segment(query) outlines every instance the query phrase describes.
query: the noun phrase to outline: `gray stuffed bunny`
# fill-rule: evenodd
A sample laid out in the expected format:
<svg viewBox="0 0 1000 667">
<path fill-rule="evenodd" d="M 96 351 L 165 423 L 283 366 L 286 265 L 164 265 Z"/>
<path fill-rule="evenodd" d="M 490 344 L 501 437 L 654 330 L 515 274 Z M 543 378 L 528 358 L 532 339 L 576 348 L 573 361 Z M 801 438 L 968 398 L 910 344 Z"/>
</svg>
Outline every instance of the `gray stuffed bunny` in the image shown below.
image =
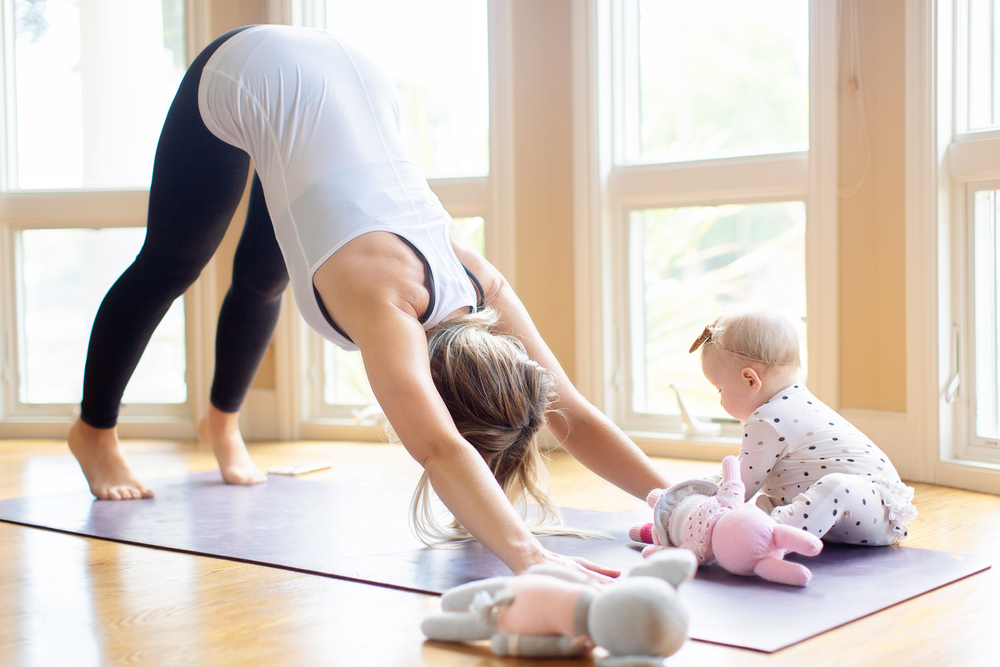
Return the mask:
<svg viewBox="0 0 1000 667">
<path fill-rule="evenodd" d="M 598 587 L 577 571 L 551 566 L 533 567 L 524 575 L 493 578 L 461 585 L 447 591 L 442 598 L 442 613 L 427 617 L 420 628 L 429 639 L 445 642 L 463 642 L 490 639 L 493 652 L 503 656 L 540 657 L 566 657 L 587 655 L 596 646 L 604 648 L 610 655 L 595 661 L 601 667 L 619 667 L 662 664 L 664 658 L 677 652 L 687 638 L 688 615 L 677 594 L 677 587 L 694 576 L 698 562 L 691 550 L 668 549 L 657 553 L 613 583 Z"/>
</svg>

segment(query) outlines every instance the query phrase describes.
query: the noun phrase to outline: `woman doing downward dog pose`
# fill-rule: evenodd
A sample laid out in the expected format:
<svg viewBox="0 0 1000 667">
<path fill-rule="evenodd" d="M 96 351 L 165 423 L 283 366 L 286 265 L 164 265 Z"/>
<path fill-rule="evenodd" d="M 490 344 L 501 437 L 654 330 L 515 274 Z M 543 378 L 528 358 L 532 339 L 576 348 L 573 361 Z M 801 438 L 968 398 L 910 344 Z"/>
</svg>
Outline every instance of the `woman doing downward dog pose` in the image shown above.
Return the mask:
<svg viewBox="0 0 1000 667">
<path fill-rule="evenodd" d="M 125 386 L 154 329 L 172 301 L 193 282 L 219 245 L 243 191 L 251 157 L 256 168 L 246 225 L 235 256 L 233 285 L 223 304 L 217 336 L 217 366 L 210 407 L 199 428 L 203 438 L 214 447 L 225 481 L 248 484 L 265 480 L 249 458 L 236 424 L 239 407 L 272 335 L 283 290 L 290 279 L 299 309 L 310 327 L 343 348 L 360 350 L 374 394 L 403 445 L 426 471 L 415 498 L 415 514 L 425 536 L 435 534 L 426 506 L 428 483 L 462 526 L 518 574 L 534 563 L 570 561 L 543 548 L 511 504 L 527 495 L 552 509 L 538 476 L 544 473 L 533 435 L 546 422 L 572 455 L 606 479 L 638 497 L 669 484 L 632 442 L 573 387 L 514 292 L 495 268 L 460 238 L 401 141 L 394 85 L 368 58 L 325 31 L 277 26 L 257 26 L 235 30 L 217 39 L 192 64 L 167 115 L 155 158 L 145 244 L 134 262 L 108 293 L 95 320 L 86 367 L 81 417 L 70 434 L 70 444 L 96 497 L 129 500 L 153 495 L 132 473 L 121 454 L 115 426 Z M 579 567 L 614 575 L 599 565 L 576 560 Z"/>
</svg>

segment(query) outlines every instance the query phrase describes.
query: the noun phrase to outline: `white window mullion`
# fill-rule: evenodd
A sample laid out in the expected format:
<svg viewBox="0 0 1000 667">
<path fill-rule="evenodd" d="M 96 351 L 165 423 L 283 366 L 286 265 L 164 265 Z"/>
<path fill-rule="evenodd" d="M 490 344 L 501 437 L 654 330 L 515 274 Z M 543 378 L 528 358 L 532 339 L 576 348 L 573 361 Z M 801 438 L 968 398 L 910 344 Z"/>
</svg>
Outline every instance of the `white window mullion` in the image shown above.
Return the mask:
<svg viewBox="0 0 1000 667">
<path fill-rule="evenodd" d="M 648 452 L 710 456 L 733 449 L 737 427 L 732 419 L 681 419 L 663 373 L 647 362 L 654 349 L 664 349 L 665 341 L 646 337 L 670 335 L 669 350 L 680 346 L 679 340 L 690 327 L 692 340 L 707 322 L 681 322 L 667 331 L 651 312 L 682 296 L 672 277 L 684 263 L 668 268 L 662 261 L 678 251 L 693 259 L 700 253 L 732 253 L 732 249 L 708 246 L 689 252 L 673 247 L 692 225 L 708 224 L 695 230 L 696 238 L 717 223 L 737 235 L 735 247 L 747 248 L 749 224 L 760 234 L 757 220 L 762 214 L 777 231 L 784 225 L 769 210 L 802 222 L 812 188 L 814 161 L 805 147 L 807 137 L 787 134 L 759 134 L 775 147 L 755 148 L 752 134 L 735 135 L 731 146 L 723 136 L 713 137 L 711 94 L 699 86 L 710 74 L 691 75 L 690 67 L 715 67 L 709 60 L 685 61 L 684 43 L 700 39 L 696 31 L 712 30 L 713 21 L 692 5 L 643 3 L 639 0 L 595 0 L 574 15 L 576 39 L 590 45 L 574 52 L 585 57 L 591 71 L 576 70 L 576 85 L 588 91 L 574 98 L 586 121 L 575 132 L 575 151 L 586 157 L 577 170 L 576 188 L 599 190 L 596 199 L 577 197 L 577 211 L 582 214 L 576 262 L 602 268 L 603 280 L 591 280 L 579 290 L 577 302 L 587 301 L 589 318 L 601 317 L 601 324 L 588 324 L 583 356 L 603 375 L 600 405 Z M 680 38 L 640 24 L 644 12 L 660 21 L 671 10 L 685 14 L 666 22 L 684 33 Z M 825 34 L 824 47 L 836 49 L 832 36 Z M 668 95 L 658 72 L 672 81 Z M 656 384 L 656 406 L 649 404 L 652 385 Z M 584 229 L 598 218 L 600 232 Z M 639 96 L 646 84 L 652 92 L 648 100 Z M 798 46 L 815 37 L 798 35 Z M 697 287 L 696 276 L 681 281 Z M 678 125 L 647 125 L 665 120 Z M 796 104 L 806 113 L 805 97 Z M 745 260 L 737 275 L 750 268 Z M 704 49 L 691 58 L 705 58 Z M 805 129 L 805 116 L 797 122 Z"/>
<path fill-rule="evenodd" d="M 514 283 L 514 265 L 512 175 L 512 57 L 510 0 L 485 0 L 487 39 L 470 46 L 467 35 L 479 40 L 478 26 L 458 26 L 464 32 L 452 47 L 456 54 L 468 47 L 469 57 L 476 58 L 478 45 L 488 44 L 485 72 L 488 76 L 488 162 L 482 169 L 474 159 L 448 166 L 432 154 L 410 148 L 428 175 L 429 186 L 460 227 L 477 228 L 481 240 L 485 221 L 485 256 Z M 341 383 L 345 378 L 327 377 L 334 364 L 357 366 L 361 356 L 333 349 L 316 334 L 302 326 L 290 304 L 283 315 L 275 341 L 275 352 L 279 413 L 293 415 L 280 437 L 367 439 L 384 438 L 378 426 L 380 419 L 365 400 L 349 390 L 334 402 L 328 401 L 328 381 Z M 385 31 L 351 27 L 368 8 L 339 1 L 328 3 L 324 0 L 269 0 L 268 14 L 281 22 L 325 28 L 348 39 L 382 63 L 391 76 L 403 78 L 400 101 L 405 133 L 415 120 L 407 117 L 407 96 L 428 93 L 419 87 L 433 83 L 416 77 L 411 82 L 412 58 L 401 58 L 376 45 L 385 39 Z M 472 4 L 460 4 L 460 15 L 476 11 Z M 462 155 L 471 143 L 463 139 L 456 150 Z M 481 120 L 464 111 L 459 121 Z M 411 11 L 413 6 L 401 2 L 400 11 Z M 469 89 L 462 94 L 463 105 L 470 98 Z M 436 48 L 426 48 L 426 54 L 433 54 Z M 439 7 L 427 6 L 432 13 Z M 349 376 L 358 376 L 357 368 Z"/>
<path fill-rule="evenodd" d="M 473 177 L 471 178 L 439 179 L 430 179 L 429 184 L 432 190 L 452 217 L 484 216 L 490 200 L 490 177 Z"/>
<path fill-rule="evenodd" d="M 928 416 L 932 433 L 920 454 L 927 462 L 933 482 L 995 493 L 1000 492 L 1000 446 L 994 432 L 997 397 L 997 295 L 996 198 L 1000 188 L 1000 120 L 996 113 L 996 36 L 996 0 L 940 0 L 907 6 L 908 30 L 908 71 L 920 78 L 907 84 L 908 99 L 915 85 L 919 98 L 908 104 L 908 126 L 913 125 L 917 137 L 930 136 L 936 140 L 907 147 L 908 165 L 932 161 L 935 167 L 931 187 L 923 187 L 924 206 L 908 217 L 908 245 L 911 236 L 936 254 L 936 273 L 930 276 L 931 286 L 924 287 L 923 276 L 908 277 L 908 320 L 911 293 L 937 307 L 920 311 L 921 318 L 908 324 L 908 337 L 927 342 L 914 355 L 921 360 L 933 355 L 933 372 L 926 375 L 926 381 L 907 390 L 917 394 L 916 408 Z M 925 215 L 934 223 L 918 226 Z M 934 330 L 936 341 L 922 332 Z M 908 267 L 913 262 L 908 248 Z"/>
<path fill-rule="evenodd" d="M 838 183 L 839 100 L 838 89 L 839 71 L 838 16 L 841 5 L 823 0 L 810 0 L 810 128 L 808 164 L 806 241 L 805 246 L 807 306 L 809 377 L 810 390 L 819 398 L 835 409 L 839 408 L 839 256 Z"/>
<path fill-rule="evenodd" d="M 615 169 L 608 180 L 607 189 L 609 198 L 629 205 L 650 204 L 673 204 L 772 201 L 792 199 L 804 199 L 808 191 L 808 151 L 761 156 L 647 165 L 626 166 Z"/>
<path fill-rule="evenodd" d="M 140 175 L 151 167 L 152 150 L 169 100 L 185 65 L 207 41 L 207 16 L 203 3 L 187 0 L 164 8 L 158 0 L 135 0 L 123 14 L 106 15 L 106 7 L 76 7 L 76 3 L 57 0 L 38 4 L 43 16 L 40 34 L 17 33 L 14 1 L 2 0 L 2 101 L 0 111 L 0 304 L 2 395 L 0 399 L 0 429 L 5 437 L 63 437 L 78 412 L 78 400 L 67 400 L 82 384 L 82 372 L 56 384 L 60 398 L 38 398 L 39 377 L 25 377 L 25 372 L 38 372 L 54 380 L 47 363 L 59 364 L 48 347 L 42 357 L 32 352 L 32 368 L 25 365 L 27 351 L 44 343 L 33 333 L 30 340 L 18 334 L 27 330 L 24 299 L 31 295 L 35 307 L 57 321 L 31 323 L 33 332 L 42 331 L 65 350 L 69 338 L 85 341 L 71 352 L 78 358 L 85 353 L 91 322 L 63 321 L 77 304 L 63 312 L 52 307 L 59 305 L 37 290 L 41 283 L 27 284 L 21 259 L 52 261 L 53 241 L 67 252 L 97 231 L 137 248 L 145 224 L 148 181 Z M 211 354 L 205 360 L 204 330 L 215 323 L 214 289 L 200 280 L 185 296 L 184 359 L 170 367 L 176 378 L 182 363 L 186 371 L 183 403 L 170 403 L 179 396 L 142 397 L 143 403 L 122 407 L 119 433 L 125 437 L 195 437 L 195 412 L 207 402 L 207 387 L 194 386 L 211 376 Z M 140 106 L 129 107 L 128 119 L 108 125 L 100 105 L 119 93 L 113 79 L 132 80 L 126 71 L 135 66 L 146 67 Z M 75 89 L 86 99 L 58 108 L 58 121 L 49 128 L 44 124 L 54 105 L 44 106 L 50 94 L 67 95 Z M 128 160 L 146 154 L 125 171 L 120 166 L 125 163 L 107 150 L 115 144 Z M 85 275 L 94 275 L 101 267 L 86 263 L 97 258 L 73 258 Z M 163 28 L 185 13 L 180 36 Z M 192 309 L 200 303 L 199 310 L 212 311 L 209 326 Z M 70 141 L 44 148 L 58 132 Z M 78 76 L 77 83 L 60 91 L 58 81 L 69 81 Z M 106 52 L 130 52 L 128 63 Z M 72 327 L 73 335 L 60 338 L 59 327 Z M 132 258 L 120 253 L 114 257 L 127 265 Z M 44 267 L 40 275 L 47 281 L 54 276 Z M 17 257 L 19 245 L 32 257 Z M 29 169 L 30 179 L 18 172 Z M 108 248 L 103 238 L 97 247 Z"/>
</svg>

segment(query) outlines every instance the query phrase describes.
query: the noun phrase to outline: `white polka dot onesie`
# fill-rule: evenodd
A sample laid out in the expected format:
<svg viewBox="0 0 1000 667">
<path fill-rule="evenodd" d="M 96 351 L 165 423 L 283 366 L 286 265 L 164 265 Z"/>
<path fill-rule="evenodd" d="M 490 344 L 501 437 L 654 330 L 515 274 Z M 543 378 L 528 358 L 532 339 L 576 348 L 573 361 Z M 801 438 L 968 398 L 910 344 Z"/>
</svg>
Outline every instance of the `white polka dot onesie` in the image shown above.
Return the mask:
<svg viewBox="0 0 1000 667">
<path fill-rule="evenodd" d="M 757 502 L 761 506 L 771 505 L 770 516 L 780 523 L 801 528 L 830 542 L 876 545 L 892 544 L 907 535 L 907 524 L 918 514 L 912 504 L 913 490 L 901 482 L 898 474 L 886 455 L 860 431 L 815 397 L 801 384 L 794 384 L 780 391 L 750 416 L 744 426 L 744 437 L 739 458 L 747 501 L 760 490 L 769 502 Z"/>
</svg>

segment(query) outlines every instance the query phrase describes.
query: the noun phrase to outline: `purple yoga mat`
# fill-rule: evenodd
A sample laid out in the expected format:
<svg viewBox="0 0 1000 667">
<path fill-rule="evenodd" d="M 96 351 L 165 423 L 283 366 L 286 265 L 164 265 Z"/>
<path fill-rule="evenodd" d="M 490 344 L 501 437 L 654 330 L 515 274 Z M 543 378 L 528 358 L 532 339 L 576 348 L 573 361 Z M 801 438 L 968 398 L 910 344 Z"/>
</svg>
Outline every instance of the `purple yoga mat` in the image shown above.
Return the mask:
<svg viewBox="0 0 1000 667">
<path fill-rule="evenodd" d="M 271 475 L 267 484 L 246 487 L 225 485 L 217 472 L 157 481 L 155 499 L 122 502 L 96 501 L 87 493 L 29 497 L 0 501 L 0 520 L 121 542 L 247 562 L 433 594 L 464 582 L 511 573 L 497 558 L 474 541 L 455 549 L 429 549 L 414 538 L 407 525 L 409 493 Z M 874 548 L 827 545 L 817 558 L 788 557 L 807 564 L 815 575 L 809 587 L 800 589 L 732 575 L 715 566 L 700 569 L 696 579 L 683 585 L 680 591 L 690 613 L 692 639 L 772 652 L 990 567 L 983 559 L 965 555 L 899 547 Z M 540 540 L 550 549 L 626 570 L 642 560 L 627 536 L 628 526 L 648 519 L 648 515 L 564 509 L 567 525 L 610 533 L 614 540 L 547 537 Z"/>
</svg>

